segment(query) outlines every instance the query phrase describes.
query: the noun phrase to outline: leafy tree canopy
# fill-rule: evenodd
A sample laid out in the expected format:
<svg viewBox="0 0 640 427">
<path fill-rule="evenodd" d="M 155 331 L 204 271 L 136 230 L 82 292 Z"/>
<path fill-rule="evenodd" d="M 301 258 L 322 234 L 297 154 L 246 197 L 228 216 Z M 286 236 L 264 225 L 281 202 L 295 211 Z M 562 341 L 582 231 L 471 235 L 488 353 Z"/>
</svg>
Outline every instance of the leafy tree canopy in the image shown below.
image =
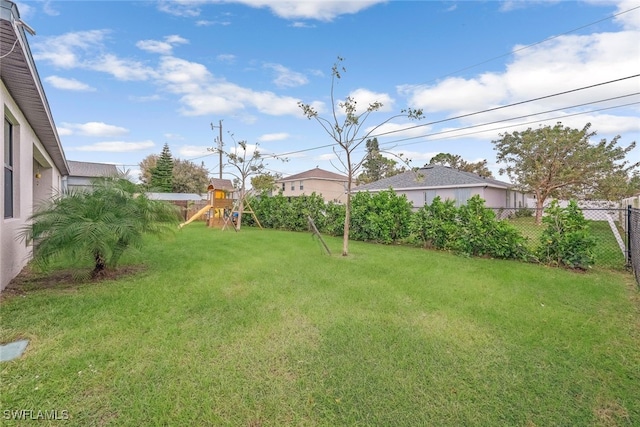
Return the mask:
<svg viewBox="0 0 640 427">
<path fill-rule="evenodd" d="M 268 193 L 277 189 L 276 181 L 282 177 L 281 173 L 276 173 L 266 172 L 253 176 L 250 180 L 252 188 L 259 193 Z"/>
<path fill-rule="evenodd" d="M 174 162 L 173 168 L 172 191 L 176 193 L 195 193 L 202 194 L 207 192 L 207 187 L 209 183 L 209 172 L 203 163 L 199 166 L 189 160 L 176 159 Z"/>
<path fill-rule="evenodd" d="M 559 122 L 553 126 L 542 126 L 535 130 L 530 128 L 525 131 L 501 134 L 501 138 L 494 141 L 498 164 L 502 163 L 506 166 L 500 169 L 500 174 L 506 174 L 522 191 L 534 194 L 537 202 L 536 222 L 540 223 L 544 202 L 551 197 L 568 199 L 572 198 L 587 199 L 602 197 L 610 199 L 619 197 L 618 183 L 626 182 L 632 187 L 636 181 L 632 174 L 640 163 L 630 164 L 625 157 L 635 146 L 635 141 L 625 148 L 617 146 L 620 136 L 616 136 L 608 143 L 604 138 L 597 143 L 589 141 L 597 133 L 589 131 L 592 124 L 588 123 L 581 129 L 572 129 Z"/>
<path fill-rule="evenodd" d="M 429 165 L 438 165 L 447 166 L 461 171 L 474 173 L 480 176 L 488 178 L 493 178 L 491 171 L 487 168 L 487 159 L 476 162 L 466 162 L 461 156 L 448 153 L 440 153 L 430 159 Z"/>
</svg>

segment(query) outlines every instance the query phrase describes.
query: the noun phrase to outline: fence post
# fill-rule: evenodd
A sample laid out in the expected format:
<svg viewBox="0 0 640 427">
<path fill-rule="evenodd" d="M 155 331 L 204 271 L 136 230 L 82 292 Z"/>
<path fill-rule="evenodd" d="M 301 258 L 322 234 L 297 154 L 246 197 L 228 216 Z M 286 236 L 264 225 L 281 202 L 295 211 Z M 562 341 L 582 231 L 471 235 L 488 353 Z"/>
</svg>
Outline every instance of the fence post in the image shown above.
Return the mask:
<svg viewBox="0 0 640 427">
<path fill-rule="evenodd" d="M 627 263 L 627 267 L 632 267 L 632 236 L 631 227 L 632 223 L 631 218 L 632 209 L 632 205 L 628 205 L 627 208 Z"/>
</svg>

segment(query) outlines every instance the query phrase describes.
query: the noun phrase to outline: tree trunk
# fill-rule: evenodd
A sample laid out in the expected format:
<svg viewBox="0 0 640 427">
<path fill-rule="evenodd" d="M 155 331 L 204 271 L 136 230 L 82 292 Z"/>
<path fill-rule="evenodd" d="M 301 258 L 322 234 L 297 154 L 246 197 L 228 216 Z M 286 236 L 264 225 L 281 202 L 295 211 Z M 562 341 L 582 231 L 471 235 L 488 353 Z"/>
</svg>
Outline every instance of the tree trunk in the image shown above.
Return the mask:
<svg viewBox="0 0 640 427">
<path fill-rule="evenodd" d="M 241 190 L 240 195 L 240 202 L 238 208 L 238 215 L 237 219 L 236 230 L 240 230 L 241 226 L 242 216 L 244 209 L 244 201 L 245 193 L 244 186 Z"/>
<path fill-rule="evenodd" d="M 95 265 L 91 275 L 92 278 L 95 278 L 103 274 L 104 274 L 104 270 L 106 269 L 106 261 L 103 255 L 99 252 L 94 253 Z"/>
<path fill-rule="evenodd" d="M 350 225 L 351 196 L 349 188 L 347 195 L 347 200 L 345 210 L 345 219 L 343 231 L 343 247 L 342 256 L 347 256 L 348 254 L 349 235 Z"/>
<path fill-rule="evenodd" d="M 347 176 L 348 180 L 347 185 L 347 194 L 345 212 L 345 220 L 343 232 L 343 249 L 342 256 L 348 256 L 349 236 L 350 227 L 351 195 L 351 186 L 353 174 L 353 169 L 350 162 L 350 154 L 351 153 L 347 152 L 347 156 L 348 172 Z"/>
<path fill-rule="evenodd" d="M 536 225 L 540 225 L 543 212 L 544 199 L 538 196 L 536 198 L 536 210 L 535 221 Z"/>
</svg>

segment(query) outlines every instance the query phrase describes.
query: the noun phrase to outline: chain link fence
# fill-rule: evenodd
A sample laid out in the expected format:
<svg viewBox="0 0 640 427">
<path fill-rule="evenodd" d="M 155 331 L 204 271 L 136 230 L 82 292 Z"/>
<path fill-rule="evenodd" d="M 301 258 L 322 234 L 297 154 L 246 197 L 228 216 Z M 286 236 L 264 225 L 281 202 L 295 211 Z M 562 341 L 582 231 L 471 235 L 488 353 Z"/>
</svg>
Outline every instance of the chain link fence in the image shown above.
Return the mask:
<svg viewBox="0 0 640 427">
<path fill-rule="evenodd" d="M 631 258 L 629 248 L 630 233 L 627 231 L 631 228 L 633 235 L 633 229 L 630 225 L 629 212 L 635 211 L 636 224 L 635 233 L 637 256 L 635 265 L 639 268 L 636 277 L 640 278 L 640 209 L 618 208 L 581 208 L 584 216 L 588 222 L 593 236 L 596 240 L 595 255 L 595 266 L 615 270 L 625 270 L 631 263 Z M 545 227 L 544 223 L 536 224 L 536 210 L 531 208 L 512 209 L 494 209 L 498 218 L 505 219 L 514 225 L 529 241 L 532 248 L 538 247 L 541 243 L 540 237 Z"/>
</svg>

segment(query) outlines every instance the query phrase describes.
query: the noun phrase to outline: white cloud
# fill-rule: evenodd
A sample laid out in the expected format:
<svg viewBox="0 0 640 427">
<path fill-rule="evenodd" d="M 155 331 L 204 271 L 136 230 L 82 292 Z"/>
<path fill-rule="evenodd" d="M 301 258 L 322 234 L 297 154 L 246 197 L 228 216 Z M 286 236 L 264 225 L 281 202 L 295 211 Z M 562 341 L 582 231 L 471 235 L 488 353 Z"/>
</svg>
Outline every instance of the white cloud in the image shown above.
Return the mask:
<svg viewBox="0 0 640 427">
<path fill-rule="evenodd" d="M 561 36 L 547 42 L 525 48 L 517 45 L 513 47 L 513 57 L 502 72 L 485 73 L 471 78 L 449 77 L 434 85 L 409 86 L 398 86 L 398 93 L 408 95 L 409 105 L 432 113 L 445 112 L 452 117 L 489 109 L 496 106 L 507 105 L 594 85 L 637 74 L 637 67 L 640 54 L 640 31 L 621 31 L 617 32 Z M 533 120 L 566 116 L 577 111 L 573 106 L 637 92 L 637 80 L 629 79 L 620 82 L 601 85 L 590 89 L 582 90 L 464 118 L 459 123 L 466 125 L 485 123 L 521 116 L 520 122 L 529 122 Z M 593 119 L 593 129 L 619 129 L 616 133 L 636 127 L 628 117 L 593 113 L 566 120 L 580 124 L 580 128 L 588 121 Z M 583 111 L 602 108 L 604 104 L 594 104 L 579 108 Z M 637 99 L 627 98 L 615 102 L 620 105 Z M 538 115 L 540 112 L 561 109 L 565 111 Z"/>
<path fill-rule="evenodd" d="M 152 95 L 144 96 L 129 96 L 128 99 L 135 102 L 152 102 L 161 100 L 162 98 L 160 95 L 156 94 Z"/>
<path fill-rule="evenodd" d="M 276 75 L 274 82 L 275 85 L 281 88 L 292 87 L 296 87 L 304 85 L 308 83 L 308 79 L 303 73 L 295 72 L 279 64 L 268 63 L 263 66 L 274 71 Z"/>
<path fill-rule="evenodd" d="M 196 0 L 162 0 L 158 2 L 158 9 L 163 12 L 168 13 L 175 16 L 184 17 L 194 17 L 199 16 L 201 12 L 200 7 L 201 4 L 205 3 L 204 1 Z"/>
<path fill-rule="evenodd" d="M 104 40 L 109 32 L 105 30 L 93 30 L 68 33 L 58 36 L 41 39 L 33 47 L 33 55 L 36 60 L 48 62 L 56 67 L 66 69 L 78 68 L 104 72 L 112 75 L 119 80 L 146 80 L 154 76 L 154 70 L 138 61 L 120 58 L 112 54 L 104 53 Z"/>
<path fill-rule="evenodd" d="M 147 141 L 133 142 L 114 141 L 108 142 L 100 142 L 93 144 L 81 146 L 68 149 L 71 151 L 80 151 L 103 152 L 128 152 L 144 150 L 155 146 L 154 142 L 150 140 L 145 140 Z"/>
<path fill-rule="evenodd" d="M 73 130 L 69 129 L 70 128 L 63 127 L 56 125 L 57 132 L 59 136 L 68 136 L 73 134 Z"/>
<path fill-rule="evenodd" d="M 315 160 L 324 161 L 334 161 L 338 159 L 338 158 L 335 153 L 326 153 L 314 157 L 313 159 Z"/>
<path fill-rule="evenodd" d="M 231 64 L 235 62 L 236 58 L 236 56 L 232 54 L 220 54 L 216 56 L 216 59 L 220 62 Z"/>
<path fill-rule="evenodd" d="M 361 113 L 371 105 L 377 102 L 382 103 L 382 107 L 376 111 L 383 112 L 388 112 L 393 110 L 395 102 L 388 94 L 378 93 L 362 88 L 353 91 L 349 94 L 357 103 L 357 110 Z"/>
<path fill-rule="evenodd" d="M 108 33 L 108 30 L 93 30 L 89 31 L 84 31 L 68 33 L 58 36 L 43 38 L 34 42 L 33 47 L 33 54 L 35 61 L 47 61 L 57 67 L 67 69 L 82 66 L 84 61 L 82 57 L 84 54 L 102 50 L 102 42 Z"/>
<path fill-rule="evenodd" d="M 289 138 L 291 136 L 287 133 L 283 132 L 281 133 L 277 133 L 267 134 L 261 135 L 258 139 L 259 142 L 268 142 L 285 140 Z"/>
<path fill-rule="evenodd" d="M 264 0 L 226 0 L 227 3 L 237 3 L 256 8 L 268 8 L 277 16 L 287 20 L 306 19 L 324 21 L 331 21 L 337 17 L 346 14 L 354 14 L 379 3 L 383 3 L 388 0 L 360 0 L 338 1 L 321 1 L 316 0 L 302 1 Z M 208 1 L 202 0 L 163 0 L 158 3 L 158 9 L 163 12 L 182 17 L 196 17 L 201 15 L 200 7 Z"/>
<path fill-rule="evenodd" d="M 637 0 L 622 0 L 617 2 L 617 13 L 626 12 L 621 14 L 620 14 L 613 19 L 620 23 L 625 30 L 636 30 L 640 29 L 640 10 L 636 9 L 632 10 L 638 6 Z"/>
<path fill-rule="evenodd" d="M 184 140 L 184 138 L 182 135 L 178 134 L 169 133 L 165 133 L 163 136 L 167 139 L 174 140 Z"/>
<path fill-rule="evenodd" d="M 173 57 L 163 57 L 158 72 L 160 81 L 168 91 L 181 96 L 180 101 L 182 105 L 181 114 L 192 116 L 212 114 L 228 114 L 252 107 L 265 114 L 272 115 L 300 115 L 297 103 L 298 99 L 290 97 L 282 97 L 268 91 L 258 92 L 214 77 L 204 65 Z"/>
<path fill-rule="evenodd" d="M 181 157 L 185 157 L 185 158 L 201 156 L 209 154 L 209 155 L 213 155 L 215 153 L 206 149 L 211 147 L 204 146 L 186 145 L 178 148 L 178 153 Z"/>
<path fill-rule="evenodd" d="M 154 40 L 142 40 L 137 42 L 136 45 L 139 48 L 148 52 L 161 54 L 164 55 L 170 55 L 172 52 L 175 45 L 188 43 L 188 40 L 183 38 L 178 35 L 165 36 L 164 41 Z"/>
<path fill-rule="evenodd" d="M 121 127 L 106 124 L 102 122 L 89 122 L 81 124 L 62 123 L 64 129 L 70 132 L 79 134 L 84 136 L 99 137 L 109 137 L 125 135 L 129 133 L 128 129 Z"/>
<path fill-rule="evenodd" d="M 65 78 L 53 75 L 54 76 L 49 76 L 44 79 L 49 84 L 58 89 L 76 91 L 95 91 L 96 89 L 86 84 L 74 79 Z"/>
<path fill-rule="evenodd" d="M 317 26 L 304 22 L 295 22 L 291 24 L 292 27 L 297 28 L 314 28 Z"/>
<path fill-rule="evenodd" d="M 116 79 L 126 81 L 143 81 L 153 77 L 156 75 L 155 70 L 138 61 L 118 58 L 118 57 L 112 54 L 106 54 L 88 63 L 90 68 L 97 71 L 101 71 L 113 75 Z"/>
<path fill-rule="evenodd" d="M 52 16 L 57 16 L 61 13 L 60 12 L 54 9 L 52 5 L 52 1 L 48 0 L 46 0 L 43 5 L 43 10 L 47 15 Z"/>
<path fill-rule="evenodd" d="M 309 19 L 321 21 L 331 21 L 340 15 L 349 14 L 355 14 L 376 4 L 385 2 L 387 0 L 361 0 L 339 1 L 295 1 L 261 0 L 240 0 L 236 2 L 252 7 L 261 8 L 268 8 L 276 15 L 282 18 L 291 20 L 304 19 Z"/>
</svg>

